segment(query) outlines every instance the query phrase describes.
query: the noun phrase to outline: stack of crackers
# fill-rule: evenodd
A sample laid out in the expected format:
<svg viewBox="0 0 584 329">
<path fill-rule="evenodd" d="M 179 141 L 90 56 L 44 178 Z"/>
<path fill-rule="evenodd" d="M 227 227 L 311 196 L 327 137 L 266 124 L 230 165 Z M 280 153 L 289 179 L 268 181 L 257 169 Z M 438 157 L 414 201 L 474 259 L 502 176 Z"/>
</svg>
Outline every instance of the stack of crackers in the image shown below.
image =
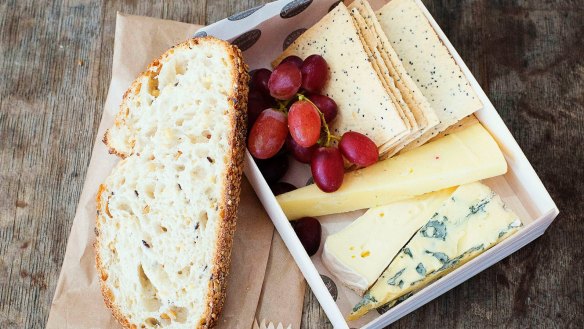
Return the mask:
<svg viewBox="0 0 584 329">
<path fill-rule="evenodd" d="M 479 109 L 483 106 L 464 74 L 438 36 L 424 14 L 413 0 L 393 0 L 375 13 L 366 0 L 356 0 L 347 7 L 341 2 L 315 25 L 306 31 L 273 62 L 274 67 L 287 56 L 294 55 L 304 58 L 312 54 L 319 54 L 325 58 L 329 66 L 330 77 L 322 92 L 336 101 L 340 112 L 331 127 L 334 134 L 341 135 L 347 131 L 355 131 L 365 134 L 375 142 L 378 147 L 381 159 L 390 157 L 403 150 L 408 150 L 423 144 Z"/>
</svg>

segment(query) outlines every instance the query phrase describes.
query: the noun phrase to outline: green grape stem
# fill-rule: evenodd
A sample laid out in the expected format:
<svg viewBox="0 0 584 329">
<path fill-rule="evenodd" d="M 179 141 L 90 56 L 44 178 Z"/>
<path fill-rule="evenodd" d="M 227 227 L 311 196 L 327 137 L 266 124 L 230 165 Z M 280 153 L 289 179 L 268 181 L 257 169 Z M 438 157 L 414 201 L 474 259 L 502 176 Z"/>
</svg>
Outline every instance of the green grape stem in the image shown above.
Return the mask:
<svg viewBox="0 0 584 329">
<path fill-rule="evenodd" d="M 300 100 L 306 101 L 312 104 L 317 110 L 321 119 L 322 127 L 325 133 L 324 140 L 319 139 L 318 144 L 325 147 L 329 147 L 331 143 L 333 140 L 338 141 L 340 141 L 340 137 L 330 133 L 330 130 L 326 121 L 324 115 L 321 111 L 309 98 L 304 95 L 300 93 L 296 95 L 299 101 Z"/>
<path fill-rule="evenodd" d="M 279 100 L 277 101 L 278 105 L 278 109 L 277 110 L 282 112 L 287 115 L 288 113 L 288 106 L 292 100 L 293 100 L 297 97 L 295 96 L 288 100 Z M 299 93 L 298 95 L 300 95 Z"/>
</svg>

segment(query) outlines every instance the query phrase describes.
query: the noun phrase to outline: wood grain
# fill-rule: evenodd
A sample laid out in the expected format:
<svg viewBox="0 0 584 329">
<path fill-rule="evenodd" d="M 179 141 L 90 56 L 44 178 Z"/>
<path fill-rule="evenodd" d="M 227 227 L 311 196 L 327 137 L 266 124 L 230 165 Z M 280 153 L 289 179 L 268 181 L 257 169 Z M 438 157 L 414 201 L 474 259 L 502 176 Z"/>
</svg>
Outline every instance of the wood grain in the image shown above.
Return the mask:
<svg viewBox="0 0 584 329">
<path fill-rule="evenodd" d="M 396 323 L 392 327 L 488 328 L 493 327 L 580 328 L 584 322 L 584 253 L 582 248 L 584 200 L 584 55 L 584 3 L 579 0 L 424 0 L 427 6 L 485 90 L 557 203 L 561 213 L 546 234 L 533 243 Z M 0 2 L 0 180 L 0 328 L 43 328 L 46 320 L 101 114 L 110 78 L 116 11 L 201 24 L 207 24 L 267 1 L 188 0 L 178 1 L 110 1 L 76 0 L 48 3 L 12 0 Z M 331 328 L 314 296 L 307 290 L 302 328 Z"/>
</svg>

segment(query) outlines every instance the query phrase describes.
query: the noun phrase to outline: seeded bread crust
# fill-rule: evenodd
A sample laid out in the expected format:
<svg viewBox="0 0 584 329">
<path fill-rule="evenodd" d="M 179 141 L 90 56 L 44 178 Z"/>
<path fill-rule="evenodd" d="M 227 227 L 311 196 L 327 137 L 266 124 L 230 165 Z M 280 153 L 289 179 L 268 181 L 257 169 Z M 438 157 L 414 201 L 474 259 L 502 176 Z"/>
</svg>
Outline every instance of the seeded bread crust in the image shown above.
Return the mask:
<svg viewBox="0 0 584 329">
<path fill-rule="evenodd" d="M 231 76 L 232 82 L 236 87 L 228 97 L 230 105 L 233 110 L 228 112 L 228 119 L 232 128 L 229 137 L 230 154 L 227 155 L 228 161 L 223 179 L 225 188 L 222 192 L 222 197 L 219 203 L 219 215 L 218 230 L 219 234 L 216 244 L 211 274 L 211 278 L 208 283 L 208 292 L 205 305 L 205 310 L 197 328 L 212 328 L 216 323 L 224 303 L 226 291 L 226 282 L 229 269 L 232 244 L 236 225 L 237 208 L 238 208 L 245 149 L 245 142 L 247 115 L 247 100 L 249 76 L 240 49 L 224 41 L 211 37 L 190 39 L 171 48 L 158 59 L 154 60 L 140 76 L 136 79 L 125 93 L 114 123 L 118 127 L 125 124 L 125 120 L 128 116 L 128 108 L 125 104 L 130 94 L 137 94 L 143 86 L 139 79 L 145 76 L 155 76 L 160 72 L 163 59 L 172 55 L 175 49 L 196 47 L 201 44 L 210 43 L 219 43 L 229 55 L 235 66 Z M 99 187 L 96 199 L 97 207 L 97 216 L 95 233 L 97 237 L 94 247 L 96 252 L 96 265 L 99 275 L 102 294 L 106 305 L 120 324 L 126 328 L 138 328 L 135 324 L 131 324 L 115 303 L 113 294 L 104 281 L 108 278 L 107 271 L 104 267 L 99 253 L 100 241 L 99 235 L 101 225 L 109 214 L 107 199 L 108 187 L 103 184 Z M 104 135 L 103 141 L 109 149 L 109 153 L 117 155 L 124 159 L 135 153 L 133 149 L 129 152 L 116 149 L 110 142 L 110 129 Z"/>
<path fill-rule="evenodd" d="M 108 277 L 107 272 L 103 266 L 99 251 L 100 247 L 100 243 L 99 234 L 101 223 L 105 221 L 105 217 L 107 214 L 102 213 L 101 209 L 107 209 L 107 200 L 102 196 L 106 190 L 106 186 L 104 184 L 100 184 L 96 197 L 97 215 L 96 226 L 95 230 L 96 240 L 94 244 L 94 248 L 96 256 L 96 266 L 100 281 L 100 289 L 106 306 L 112 313 L 112 314 L 121 325 L 125 328 L 129 328 L 136 329 L 137 327 L 131 325 L 127 318 L 123 315 L 118 307 L 114 303 L 115 300 L 113 294 L 105 283 Z M 104 198 L 106 203 L 104 203 Z"/>
</svg>

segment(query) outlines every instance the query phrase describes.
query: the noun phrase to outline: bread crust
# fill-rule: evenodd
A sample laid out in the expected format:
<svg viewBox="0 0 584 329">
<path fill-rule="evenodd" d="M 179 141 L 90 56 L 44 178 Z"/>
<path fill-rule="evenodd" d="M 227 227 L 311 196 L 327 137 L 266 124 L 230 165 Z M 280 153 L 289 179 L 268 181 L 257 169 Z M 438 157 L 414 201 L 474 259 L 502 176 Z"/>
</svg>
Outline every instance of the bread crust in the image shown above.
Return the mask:
<svg viewBox="0 0 584 329">
<path fill-rule="evenodd" d="M 234 67 L 231 77 L 234 88 L 228 98 L 230 104 L 232 108 L 228 115 L 231 130 L 228 138 L 230 148 L 229 161 L 226 166 L 226 172 L 223 177 L 225 189 L 219 203 L 219 217 L 217 239 L 213 260 L 211 266 L 211 275 L 208 285 L 208 293 L 206 299 L 206 306 L 199 323 L 196 328 L 212 328 L 217 322 L 225 300 L 227 275 L 229 271 L 232 244 L 236 226 L 237 212 L 240 196 L 246 137 L 248 85 L 249 80 L 248 69 L 241 52 L 237 47 L 225 41 L 212 37 L 203 37 L 190 39 L 173 47 L 151 63 L 144 72 L 139 75 L 124 94 L 120 109 L 114 121 L 115 126 L 123 125 L 126 114 L 126 103 L 131 95 L 138 93 L 141 87 L 141 78 L 158 74 L 162 66 L 161 61 L 174 53 L 174 49 L 183 48 L 191 48 L 202 43 L 219 43 L 228 53 Z M 108 189 L 105 184 L 101 184 L 98 190 L 96 198 L 97 214 L 95 233 L 97 237 L 94 247 L 96 256 L 96 267 L 99 274 L 101 289 L 105 304 L 111 311 L 113 315 L 124 328 L 139 328 L 126 318 L 116 304 L 112 294 L 105 281 L 108 275 L 99 253 L 100 247 L 99 235 L 101 223 L 105 222 L 108 212 L 106 194 Z M 109 130 L 104 134 L 103 141 L 108 148 L 110 154 L 115 154 L 123 159 L 133 154 L 133 149 L 130 153 L 117 149 L 110 143 Z"/>
<path fill-rule="evenodd" d="M 118 307 L 114 303 L 113 295 L 105 283 L 107 279 L 108 275 L 104 267 L 99 253 L 100 247 L 100 242 L 99 235 L 101 223 L 106 221 L 105 216 L 108 216 L 102 210 L 105 206 L 104 199 L 106 203 L 108 201 L 102 196 L 107 189 L 106 184 L 100 184 L 97 194 L 96 199 L 97 216 L 95 233 L 97 237 L 94 246 L 96 258 L 96 267 L 98 272 L 100 283 L 100 289 L 106 306 L 111 312 L 115 319 L 125 328 L 131 328 L 131 325 L 128 319 L 123 315 Z"/>
<path fill-rule="evenodd" d="M 229 45 L 229 53 L 233 58 L 236 71 L 232 77 L 234 83 L 236 87 L 229 99 L 234 110 L 230 113 L 230 123 L 233 128 L 229 137 L 229 141 L 231 148 L 230 162 L 227 166 L 227 172 L 224 177 L 226 189 L 222 192 L 222 200 L 220 208 L 219 234 L 216 247 L 216 252 L 213 262 L 212 278 L 209 282 L 209 292 L 207 298 L 208 306 L 204 314 L 205 322 L 201 324 L 201 328 L 210 328 L 215 325 L 224 303 L 226 291 L 226 281 L 229 270 L 232 244 L 236 226 L 237 210 L 239 205 L 245 148 L 245 142 L 247 127 L 247 105 L 249 76 L 247 72 L 248 68 L 243 59 L 241 51 L 235 46 Z"/>
</svg>

